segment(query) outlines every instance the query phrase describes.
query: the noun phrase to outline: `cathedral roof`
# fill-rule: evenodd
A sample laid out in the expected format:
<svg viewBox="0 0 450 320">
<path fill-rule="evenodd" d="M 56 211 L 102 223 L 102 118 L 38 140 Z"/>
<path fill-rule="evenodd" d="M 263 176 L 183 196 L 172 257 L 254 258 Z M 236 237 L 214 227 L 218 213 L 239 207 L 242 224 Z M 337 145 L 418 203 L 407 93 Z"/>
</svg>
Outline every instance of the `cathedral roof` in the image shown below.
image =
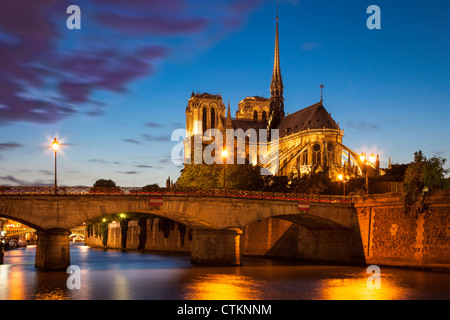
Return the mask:
<svg viewBox="0 0 450 320">
<path fill-rule="evenodd" d="M 280 138 L 290 134 L 296 133 L 302 131 L 309 129 L 339 129 L 339 127 L 324 107 L 322 101 L 316 104 L 315 104 L 282 118 L 278 126 Z"/>
<path fill-rule="evenodd" d="M 255 96 L 251 97 L 247 97 L 245 98 L 240 102 L 249 100 L 256 101 L 268 101 L 269 99 L 270 98 L 266 98 L 258 96 Z"/>
<path fill-rule="evenodd" d="M 201 98 L 218 99 L 222 99 L 221 95 L 219 94 L 200 93 L 195 94 L 193 93 L 192 92 L 191 98 L 196 97 Z"/>
</svg>

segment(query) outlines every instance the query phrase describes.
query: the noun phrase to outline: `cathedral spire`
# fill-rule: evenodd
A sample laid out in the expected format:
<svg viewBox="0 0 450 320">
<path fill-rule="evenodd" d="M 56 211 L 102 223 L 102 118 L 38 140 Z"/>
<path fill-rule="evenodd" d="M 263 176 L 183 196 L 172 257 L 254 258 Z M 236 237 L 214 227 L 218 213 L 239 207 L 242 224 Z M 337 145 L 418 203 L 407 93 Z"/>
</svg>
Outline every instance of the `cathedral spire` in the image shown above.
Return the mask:
<svg viewBox="0 0 450 320">
<path fill-rule="evenodd" d="M 279 27 L 278 22 L 279 18 L 278 13 L 278 1 L 277 4 L 276 29 L 275 48 L 274 65 L 270 89 L 271 94 L 270 99 L 270 121 L 271 127 L 276 127 L 281 119 L 285 116 L 284 111 L 284 101 L 283 92 L 284 88 L 283 83 L 281 72 L 280 61 L 279 36 Z"/>
<path fill-rule="evenodd" d="M 271 97 L 274 97 L 283 98 L 283 90 L 284 88 L 281 73 L 280 61 L 279 38 L 279 29 L 278 22 L 279 18 L 278 13 L 278 2 L 277 4 L 276 30 L 275 49 L 274 65 L 271 84 Z"/>
<path fill-rule="evenodd" d="M 228 101 L 228 107 L 226 119 L 226 123 L 225 124 L 226 128 L 232 128 L 232 120 L 231 116 L 230 101 Z"/>
</svg>

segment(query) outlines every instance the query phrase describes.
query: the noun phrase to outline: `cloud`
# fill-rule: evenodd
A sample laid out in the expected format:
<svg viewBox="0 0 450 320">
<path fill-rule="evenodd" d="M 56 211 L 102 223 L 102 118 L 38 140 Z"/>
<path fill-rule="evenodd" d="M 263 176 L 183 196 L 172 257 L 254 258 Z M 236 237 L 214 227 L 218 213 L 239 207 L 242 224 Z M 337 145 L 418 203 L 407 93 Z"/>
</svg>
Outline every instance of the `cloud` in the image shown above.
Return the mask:
<svg viewBox="0 0 450 320">
<path fill-rule="evenodd" d="M 348 127 L 359 131 L 365 131 L 369 132 L 371 131 L 375 131 L 379 129 L 379 126 L 376 124 L 372 124 L 367 122 L 363 120 L 359 121 L 347 121 L 346 124 Z"/>
<path fill-rule="evenodd" d="M 104 91 L 120 94 L 128 92 L 130 86 L 134 81 L 154 75 L 158 65 L 180 53 L 193 52 L 214 44 L 222 37 L 239 27 L 251 11 L 263 5 L 266 0 L 237 0 L 199 1 L 177 0 L 128 0 L 78 0 L 77 4 L 82 10 L 82 29 L 74 31 L 65 28 L 67 1 L 41 0 L 37 1 L 0 1 L 0 61 L 4 62 L 0 70 L 0 125 L 17 122 L 54 123 L 77 114 L 100 116 L 106 112 L 108 105 L 98 106 L 101 102 L 92 100 L 93 92 Z M 207 39 L 205 43 L 199 44 L 200 39 Z"/>
<path fill-rule="evenodd" d="M 170 137 L 166 136 L 158 136 L 147 134 L 143 134 L 141 135 L 146 141 L 155 142 L 166 142 L 171 141 Z"/>
<path fill-rule="evenodd" d="M 54 174 L 54 172 L 47 170 L 40 170 L 39 172 L 44 175 L 46 175 L 53 176 Z"/>
<path fill-rule="evenodd" d="M 149 165 L 136 165 L 137 168 L 155 168 L 153 166 Z"/>
<path fill-rule="evenodd" d="M 123 163 L 120 162 L 114 161 L 108 161 L 100 159 L 91 159 L 87 161 L 92 163 L 109 164 L 114 164 L 118 165 Z"/>
<path fill-rule="evenodd" d="M 306 42 L 301 45 L 301 49 L 304 51 L 313 51 L 319 47 L 319 44 L 315 42 L 309 41 L 310 42 Z"/>
<path fill-rule="evenodd" d="M 128 175 L 132 175 L 140 173 L 139 171 L 124 171 L 126 172 L 122 171 L 116 171 L 116 173 L 126 174 Z"/>
<path fill-rule="evenodd" d="M 126 142 L 134 144 L 140 144 L 142 143 L 138 141 L 133 139 L 123 139 L 124 142 Z"/>
<path fill-rule="evenodd" d="M 146 123 L 145 126 L 147 127 L 154 128 L 158 128 L 162 127 L 162 125 L 158 123 L 148 122 L 150 123 Z"/>
<path fill-rule="evenodd" d="M 6 175 L 8 176 L 0 176 L 0 180 L 7 181 L 14 184 L 22 186 L 53 186 L 54 184 L 54 182 L 49 180 L 49 181 L 40 180 L 30 181 L 22 180 L 14 177 L 10 175 Z"/>
<path fill-rule="evenodd" d="M 9 150 L 19 148 L 24 146 L 22 145 L 14 142 L 11 142 L 7 143 L 0 143 L 0 150 Z"/>
</svg>

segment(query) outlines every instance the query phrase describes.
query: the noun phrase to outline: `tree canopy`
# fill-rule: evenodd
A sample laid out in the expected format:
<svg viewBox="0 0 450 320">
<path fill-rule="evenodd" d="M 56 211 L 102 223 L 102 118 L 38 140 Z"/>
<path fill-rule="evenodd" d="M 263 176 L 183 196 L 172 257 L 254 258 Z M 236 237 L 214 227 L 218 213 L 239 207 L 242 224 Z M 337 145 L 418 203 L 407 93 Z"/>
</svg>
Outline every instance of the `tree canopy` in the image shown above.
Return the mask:
<svg viewBox="0 0 450 320">
<path fill-rule="evenodd" d="M 403 194 L 407 203 L 411 204 L 417 201 L 424 192 L 450 188 L 449 187 L 449 183 L 445 176 L 450 170 L 444 168 L 447 159 L 435 156 L 429 159 L 426 158 L 420 150 L 414 153 L 414 161 L 408 165 L 403 182 Z"/>
<path fill-rule="evenodd" d="M 109 180 L 104 179 L 100 179 L 96 181 L 93 186 L 95 188 L 114 188 L 116 187 L 116 183 L 113 181 L 109 179 Z"/>
<path fill-rule="evenodd" d="M 225 170 L 224 169 L 224 165 L 216 164 L 209 165 L 205 164 L 188 164 L 181 171 L 181 175 L 177 182 L 177 186 L 184 188 L 215 189 L 220 189 L 224 187 L 224 170 L 225 172 L 225 183 L 227 189 L 240 190 L 261 190 L 264 184 L 264 180 L 260 173 L 260 167 L 246 164 L 238 165 L 226 165 Z"/>
</svg>

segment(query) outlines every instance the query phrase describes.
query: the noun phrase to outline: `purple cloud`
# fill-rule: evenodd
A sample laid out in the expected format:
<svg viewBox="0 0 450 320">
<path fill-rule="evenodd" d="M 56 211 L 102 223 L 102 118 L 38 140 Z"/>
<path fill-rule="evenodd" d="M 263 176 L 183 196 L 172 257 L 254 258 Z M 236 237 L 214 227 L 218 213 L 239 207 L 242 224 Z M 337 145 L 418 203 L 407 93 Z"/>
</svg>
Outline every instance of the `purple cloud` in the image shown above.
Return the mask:
<svg viewBox="0 0 450 320">
<path fill-rule="evenodd" d="M 9 150 L 21 147 L 23 147 L 23 145 L 13 142 L 9 142 L 11 143 L 0 143 L 0 150 Z"/>
<path fill-rule="evenodd" d="M 203 2 L 180 0 L 78 0 L 76 4 L 82 9 L 82 29 L 74 32 L 66 29 L 65 24 L 67 3 L 53 0 L 25 1 L 0 1 L 0 124 L 23 121 L 37 123 L 53 123 L 79 113 L 95 116 L 103 115 L 108 105 L 99 106 L 102 102 L 92 100 L 93 91 L 103 90 L 118 93 L 126 92 L 133 81 L 153 75 L 160 60 L 169 59 L 174 53 L 186 51 L 184 46 L 192 46 L 193 39 L 202 38 L 216 40 L 237 27 L 251 11 L 262 5 L 264 0 L 246 0 Z"/>
</svg>

